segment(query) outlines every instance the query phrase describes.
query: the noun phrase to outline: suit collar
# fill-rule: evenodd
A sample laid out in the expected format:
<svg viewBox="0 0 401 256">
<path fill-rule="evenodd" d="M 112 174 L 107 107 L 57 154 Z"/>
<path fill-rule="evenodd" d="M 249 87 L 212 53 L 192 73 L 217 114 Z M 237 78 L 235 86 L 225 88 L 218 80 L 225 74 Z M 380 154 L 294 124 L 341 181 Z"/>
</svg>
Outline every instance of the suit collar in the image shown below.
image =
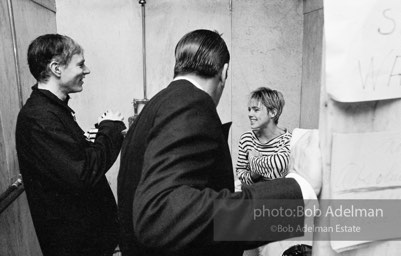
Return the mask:
<svg viewBox="0 0 401 256">
<path fill-rule="evenodd" d="M 63 101 L 60 99 L 58 97 L 48 90 L 43 89 L 39 89 L 37 84 L 35 84 L 32 88 L 34 94 L 40 95 L 46 98 L 52 102 L 72 113 L 74 114 L 75 112 L 68 106 L 68 102 L 70 98 L 67 94 L 67 96 L 66 100 Z"/>
<path fill-rule="evenodd" d="M 178 76 L 174 78 L 173 81 L 180 80 L 186 80 L 193 84 L 194 86 L 203 91 L 205 90 L 194 80 L 190 78 L 183 76 Z"/>
</svg>

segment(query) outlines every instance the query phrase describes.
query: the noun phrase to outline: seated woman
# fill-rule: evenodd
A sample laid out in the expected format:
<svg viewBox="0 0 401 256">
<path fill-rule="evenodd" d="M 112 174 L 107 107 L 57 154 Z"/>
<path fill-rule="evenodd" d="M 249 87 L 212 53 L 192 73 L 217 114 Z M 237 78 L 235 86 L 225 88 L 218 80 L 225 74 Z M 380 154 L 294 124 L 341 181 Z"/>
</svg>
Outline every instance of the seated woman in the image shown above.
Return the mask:
<svg viewBox="0 0 401 256">
<path fill-rule="evenodd" d="M 262 86 L 251 93 L 248 108 L 248 114 L 250 122 L 251 130 L 243 134 L 240 139 L 238 157 L 236 168 L 236 173 L 242 184 L 252 184 L 256 182 L 270 180 L 283 177 L 287 174 L 290 155 L 290 149 L 291 133 L 285 129 L 278 127 L 278 121 L 283 109 L 285 102 L 282 93 Z"/>
</svg>

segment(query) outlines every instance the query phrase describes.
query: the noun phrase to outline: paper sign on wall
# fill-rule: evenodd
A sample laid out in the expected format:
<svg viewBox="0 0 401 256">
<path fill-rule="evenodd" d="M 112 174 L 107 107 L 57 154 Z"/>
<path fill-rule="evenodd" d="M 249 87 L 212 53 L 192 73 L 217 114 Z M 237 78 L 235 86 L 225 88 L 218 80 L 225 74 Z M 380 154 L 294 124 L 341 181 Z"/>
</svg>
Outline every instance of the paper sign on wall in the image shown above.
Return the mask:
<svg viewBox="0 0 401 256">
<path fill-rule="evenodd" d="M 333 137 L 331 180 L 332 199 L 401 199 L 401 132 L 371 132 L 369 133 L 351 133 L 347 134 L 335 133 Z"/>
<path fill-rule="evenodd" d="M 401 193 L 401 132 L 375 132 L 373 133 L 355 133 L 343 134 L 337 133 L 333 134 L 333 138 L 331 168 L 331 198 L 338 201 L 340 204 L 355 200 L 361 204 L 364 202 L 369 206 L 361 209 L 375 208 L 383 211 L 382 214 L 375 215 L 371 218 L 363 218 L 364 216 L 357 218 L 351 218 L 337 219 L 338 223 L 342 224 L 351 222 L 356 225 L 361 227 L 361 232 L 353 234 L 359 239 L 354 239 L 347 241 L 342 241 L 333 239 L 331 242 L 332 248 L 338 252 L 354 249 L 370 241 L 374 241 L 386 239 L 401 239 L 399 216 Z M 371 235 L 370 239 L 363 239 Z"/>
<path fill-rule="evenodd" d="M 401 97 L 401 5 L 399 0 L 324 0 L 324 6 L 326 53 L 326 85 L 328 94 L 336 101 L 345 102 L 355 102 L 388 99 Z"/>
</svg>

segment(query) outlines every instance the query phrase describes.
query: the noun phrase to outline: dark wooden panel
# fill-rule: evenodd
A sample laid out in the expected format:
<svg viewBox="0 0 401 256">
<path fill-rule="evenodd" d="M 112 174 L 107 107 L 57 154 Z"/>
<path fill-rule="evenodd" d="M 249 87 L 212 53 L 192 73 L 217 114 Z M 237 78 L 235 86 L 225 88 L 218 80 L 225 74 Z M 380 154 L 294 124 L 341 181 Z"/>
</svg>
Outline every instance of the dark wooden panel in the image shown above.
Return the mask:
<svg viewBox="0 0 401 256">
<path fill-rule="evenodd" d="M 0 108 L 1 127 L 0 138 L 1 155 L 0 166 L 0 193 L 4 192 L 11 183 L 11 180 L 15 170 L 17 170 L 17 164 L 14 137 L 14 130 L 16 116 L 19 108 L 16 73 L 13 52 L 13 48 L 8 11 L 7 1 L 0 1 L 0 28 L 1 32 L 0 43 L 0 89 L 1 93 Z M 21 209 L 17 205 L 13 204 L 0 215 L 0 255 L 28 255 L 20 243 L 21 240 L 18 231 L 21 227 L 21 223 L 16 223 L 20 218 L 16 217 Z"/>
<path fill-rule="evenodd" d="M 33 2 L 55 13 L 56 13 L 56 5 L 54 0 L 30 0 Z"/>
<path fill-rule="evenodd" d="M 304 12 L 305 14 L 310 12 L 318 10 L 323 8 L 323 0 L 304 0 Z"/>
<path fill-rule="evenodd" d="M 31 90 L 31 86 L 36 82 L 30 73 L 27 63 L 27 49 L 31 41 L 35 39 L 37 36 L 48 33 L 56 33 L 56 14 L 40 5 L 35 3 L 30 0 L 13 0 L 14 15 L 17 37 L 18 54 L 19 58 L 20 75 L 22 87 L 23 102 L 29 97 Z M 45 2 L 51 2 L 55 5 L 54 0 Z"/>
<path fill-rule="evenodd" d="M 18 104 L 18 99 L 17 82 L 13 52 L 12 36 L 10 30 L 10 24 L 8 14 L 7 1 L 1 1 L 0 6 L 0 19 L 2 26 L 0 26 L 1 35 L 0 40 L 0 86 L 1 95 L 0 107 L 0 111 L 2 130 L 3 150 L 6 158 L 1 161 L 4 165 L 1 172 L 2 178 L 0 181 L 1 186 L 0 189 L 5 191 L 5 187 L 9 185 L 11 177 L 10 169 L 17 169 L 16 165 L 14 135 L 14 129 L 16 114 L 19 109 Z"/>
<path fill-rule="evenodd" d="M 19 99 L 17 81 L 17 75 L 14 54 L 14 49 L 9 16 L 7 1 L 0 1 L 0 30 L 1 34 L 0 41 L 0 89 L 1 93 L 0 112 L 0 193 L 6 190 L 19 173 L 17 157 L 15 147 L 15 130 L 16 120 L 19 110 Z M 11 0 L 15 25 L 16 37 L 16 47 L 18 55 L 19 68 L 24 102 L 30 93 L 30 87 L 33 85 L 34 81 L 29 72 L 26 59 L 26 49 L 31 40 L 39 34 L 56 31 L 56 26 L 55 13 L 44 7 L 29 0 Z M 35 233 L 25 193 L 23 193 L 20 197 L 9 206 L 0 216 L 0 255 L 16 255 L 37 256 L 42 254 Z M 48 2 L 54 4 L 54 0 Z"/>
<path fill-rule="evenodd" d="M 6 147 L 5 142 L 5 140 L 3 132 L 2 115 L 1 110 L 0 113 L 0 193 L 5 190 L 6 190 L 9 177 L 8 169 L 7 164 L 7 160 L 5 148 Z"/>
</svg>

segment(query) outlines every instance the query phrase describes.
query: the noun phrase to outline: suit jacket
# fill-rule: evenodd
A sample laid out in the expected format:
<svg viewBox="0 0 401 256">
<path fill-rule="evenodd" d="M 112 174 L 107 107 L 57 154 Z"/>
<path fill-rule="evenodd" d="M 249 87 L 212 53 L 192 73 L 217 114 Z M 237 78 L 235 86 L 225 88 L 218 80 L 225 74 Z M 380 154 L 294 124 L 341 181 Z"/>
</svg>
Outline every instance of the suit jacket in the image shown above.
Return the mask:
<svg viewBox="0 0 401 256">
<path fill-rule="evenodd" d="M 296 199 L 298 206 L 303 204 L 301 191 L 297 183 L 292 179 L 283 179 L 244 188 L 242 193 L 234 193 L 234 179 L 230 153 L 213 100 L 210 96 L 186 80 L 178 80 L 172 82 L 168 87 L 160 92 L 148 102 L 129 130 L 123 144 L 118 182 L 118 201 L 123 240 L 120 246 L 124 255 L 224 255 L 242 255 L 243 250 L 266 243 L 268 239 L 256 239 L 262 235 L 257 232 L 251 241 L 245 241 L 248 234 L 252 234 L 255 226 L 250 218 L 244 218 L 251 208 L 261 206 L 262 201 L 269 199 Z M 269 207 L 279 207 L 279 204 L 272 203 Z M 300 223 L 302 219 L 294 218 Z"/>
<path fill-rule="evenodd" d="M 94 143 L 87 141 L 82 130 L 74 120 L 73 110 L 69 108 L 66 101 L 62 101 L 50 92 L 46 90 L 41 90 L 34 86 L 32 94 L 21 110 L 18 116 L 16 131 L 16 145 L 20 168 L 36 233 L 44 256 L 51 255 L 102 255 L 107 252 L 113 252 L 118 242 L 118 225 L 117 205 L 105 175 L 118 156 L 123 140 L 121 132 L 126 126 L 121 122 L 104 121 L 100 123 L 97 137 Z"/>
</svg>

